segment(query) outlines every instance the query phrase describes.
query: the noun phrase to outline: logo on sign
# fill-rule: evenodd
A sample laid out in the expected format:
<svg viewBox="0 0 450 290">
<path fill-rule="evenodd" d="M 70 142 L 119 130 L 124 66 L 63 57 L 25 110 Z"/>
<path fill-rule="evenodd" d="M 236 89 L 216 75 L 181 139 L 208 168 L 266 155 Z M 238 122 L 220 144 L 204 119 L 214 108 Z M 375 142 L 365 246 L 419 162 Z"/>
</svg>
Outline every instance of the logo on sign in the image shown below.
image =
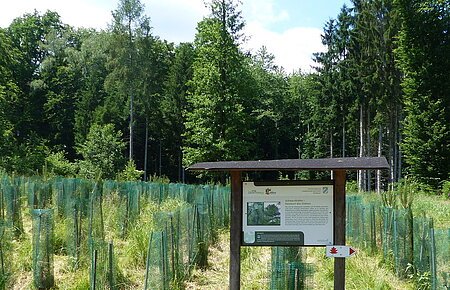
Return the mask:
<svg viewBox="0 0 450 290">
<path fill-rule="evenodd" d="M 265 194 L 268 195 L 276 194 L 276 192 L 272 191 L 271 188 L 266 188 L 265 190 Z"/>
</svg>

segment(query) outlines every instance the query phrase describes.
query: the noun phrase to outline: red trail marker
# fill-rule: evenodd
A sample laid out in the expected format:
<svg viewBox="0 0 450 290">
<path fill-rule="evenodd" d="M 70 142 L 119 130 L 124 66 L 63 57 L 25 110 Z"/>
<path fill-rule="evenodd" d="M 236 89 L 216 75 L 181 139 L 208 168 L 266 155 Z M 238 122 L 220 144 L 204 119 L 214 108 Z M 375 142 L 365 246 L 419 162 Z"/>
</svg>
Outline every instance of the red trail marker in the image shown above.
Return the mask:
<svg viewBox="0 0 450 290">
<path fill-rule="evenodd" d="M 326 249 L 326 256 L 328 257 L 332 257 L 343 258 L 352 256 L 356 254 L 356 250 L 350 246 L 335 245 L 333 246 L 327 246 Z"/>
</svg>

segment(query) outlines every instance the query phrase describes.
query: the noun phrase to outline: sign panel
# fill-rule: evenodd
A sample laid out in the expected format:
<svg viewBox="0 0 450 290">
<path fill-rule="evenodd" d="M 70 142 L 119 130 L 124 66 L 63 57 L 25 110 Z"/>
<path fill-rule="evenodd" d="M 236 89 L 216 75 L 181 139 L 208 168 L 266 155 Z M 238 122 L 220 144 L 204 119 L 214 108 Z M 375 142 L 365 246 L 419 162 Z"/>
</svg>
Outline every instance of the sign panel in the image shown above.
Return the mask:
<svg viewBox="0 0 450 290">
<path fill-rule="evenodd" d="M 333 245 L 334 238 L 333 234 L 334 224 L 334 198 L 333 181 L 323 182 L 291 182 L 243 182 L 243 221 L 242 225 L 243 237 L 242 245 L 293 246 L 322 246 Z"/>
<path fill-rule="evenodd" d="M 352 256 L 356 254 L 356 250 L 349 246 L 335 245 L 331 246 L 327 246 L 326 249 L 326 256 L 328 257 L 332 257 L 343 258 Z"/>
</svg>

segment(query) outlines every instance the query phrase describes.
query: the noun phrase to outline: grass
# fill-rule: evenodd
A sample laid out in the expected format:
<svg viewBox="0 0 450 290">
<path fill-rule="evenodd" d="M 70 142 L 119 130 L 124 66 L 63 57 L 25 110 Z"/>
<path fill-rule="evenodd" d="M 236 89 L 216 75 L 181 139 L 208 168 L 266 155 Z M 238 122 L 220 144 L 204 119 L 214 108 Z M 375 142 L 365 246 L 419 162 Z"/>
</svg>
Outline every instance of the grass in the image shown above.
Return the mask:
<svg viewBox="0 0 450 290">
<path fill-rule="evenodd" d="M 433 195 L 420 190 L 416 189 L 411 192 L 411 207 L 414 217 L 418 217 L 425 216 L 433 219 L 434 227 L 437 228 L 446 229 L 450 227 L 450 199 L 443 196 Z M 390 204 L 396 207 L 401 207 L 401 195 L 396 191 L 388 192 L 384 194 Z M 381 200 L 379 195 L 373 192 L 365 193 L 360 194 L 366 202 L 380 202 Z"/>
<path fill-rule="evenodd" d="M 378 255 L 370 255 L 363 250 L 357 248 L 357 254 L 346 259 L 346 289 L 350 290 L 371 289 L 400 289 L 405 290 L 414 289 L 414 285 L 406 281 L 400 279 L 394 275 L 392 269 L 382 263 L 382 257 Z M 334 263 L 334 259 L 325 257 L 325 250 L 322 248 L 306 248 L 307 263 L 313 263 L 315 270 L 312 280 L 312 289 L 333 289 Z"/>
<path fill-rule="evenodd" d="M 159 205 L 152 202 L 143 202 L 140 214 L 133 222 L 124 236 L 121 228 L 124 218 L 124 212 L 117 209 L 122 201 L 117 194 L 112 194 L 103 200 L 103 218 L 105 230 L 105 241 L 114 241 L 114 252 L 120 271 L 117 275 L 120 289 L 143 289 L 148 241 L 150 232 L 155 229 L 154 213 L 161 211 L 170 212 L 185 206 L 185 202 L 174 199 L 169 199 Z M 417 289 L 417 285 L 412 281 L 401 280 L 395 276 L 392 265 L 385 262 L 380 254 L 370 254 L 362 249 L 358 249 L 357 255 L 346 260 L 346 289 Z M 177 285 L 175 289 L 198 289 L 213 290 L 227 289 L 229 261 L 229 231 L 223 230 L 218 232 L 217 242 L 209 248 L 208 264 L 205 269 L 193 269 L 192 276 L 184 285 Z M 30 212 L 23 201 L 22 214 L 24 233 L 20 239 L 9 239 L 7 258 L 11 261 L 11 277 L 8 289 L 33 289 L 32 256 L 31 236 L 32 232 Z M 84 258 L 78 268 L 70 268 L 70 260 L 66 254 L 65 243 L 68 222 L 55 218 L 55 245 L 54 270 L 57 289 L 89 289 L 89 258 Z M 271 252 L 269 247 L 241 247 L 241 281 L 242 289 L 267 289 L 270 281 L 270 268 Z M 450 200 L 442 199 L 418 192 L 414 194 L 412 208 L 415 216 L 425 215 L 434 218 L 435 228 L 447 228 L 450 223 Z M 325 257 L 325 248 L 311 248 L 303 248 L 303 256 L 314 269 L 310 282 L 310 289 L 333 289 L 333 259 Z M 381 198 L 374 194 L 363 194 L 365 200 L 378 200 Z M 87 226 L 86 220 L 83 226 Z"/>
<path fill-rule="evenodd" d="M 382 257 L 378 255 L 368 255 L 364 250 L 358 250 L 358 254 L 346 260 L 346 289 L 351 290 L 372 289 L 389 290 L 387 289 L 410 290 L 416 289 L 411 282 L 404 281 L 395 276 L 390 268 L 382 264 Z M 206 270 L 195 269 L 191 280 L 186 283 L 186 289 L 192 289 L 213 290 L 226 289 L 228 284 L 229 250 L 229 231 L 222 231 L 219 235 L 219 243 L 212 248 L 210 254 L 209 265 Z M 267 289 L 270 281 L 270 272 L 269 267 L 271 256 L 271 252 L 269 247 L 241 247 L 241 288 L 246 290 Z M 324 247 L 310 247 L 308 248 L 303 248 L 304 257 L 306 257 L 306 263 L 313 265 L 314 271 L 313 276 L 309 279 L 308 289 L 333 289 L 334 263 L 332 258 L 326 258 Z"/>
<path fill-rule="evenodd" d="M 425 216 L 433 218 L 435 228 L 446 229 L 450 227 L 450 199 L 438 196 L 434 196 L 419 192 L 414 195 L 414 200 L 412 204 L 412 208 L 414 216 Z"/>
<path fill-rule="evenodd" d="M 198 269 L 194 269 L 192 279 L 186 283 L 186 289 L 216 290 L 227 289 L 229 282 L 229 231 L 220 231 L 218 235 L 219 239 L 218 243 L 210 248 L 209 263 L 208 267 L 204 270 Z M 269 283 L 268 274 L 270 259 L 270 248 L 266 247 L 241 247 L 241 289 L 246 290 L 251 290 L 266 289 Z"/>
<path fill-rule="evenodd" d="M 10 264 L 11 274 L 11 280 L 14 280 L 13 289 L 28 289 L 32 282 L 33 277 L 32 272 L 32 254 L 31 231 L 32 226 L 31 223 L 31 216 L 29 211 L 24 211 L 22 216 L 23 220 L 24 232 L 20 239 L 11 239 L 11 245 L 10 258 L 13 263 Z"/>
</svg>

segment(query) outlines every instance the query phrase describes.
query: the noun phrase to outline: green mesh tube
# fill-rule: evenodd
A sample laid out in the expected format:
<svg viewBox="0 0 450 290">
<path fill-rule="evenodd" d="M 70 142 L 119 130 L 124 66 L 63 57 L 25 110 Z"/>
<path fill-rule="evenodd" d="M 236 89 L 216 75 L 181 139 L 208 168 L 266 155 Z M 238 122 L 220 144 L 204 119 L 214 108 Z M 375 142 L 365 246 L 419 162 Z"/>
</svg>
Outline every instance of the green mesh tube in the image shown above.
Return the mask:
<svg viewBox="0 0 450 290">
<path fill-rule="evenodd" d="M 7 227 L 4 223 L 2 219 L 0 219 L 0 289 L 3 290 L 7 289 L 8 281 L 10 274 L 10 266 L 12 264 L 8 262 L 10 258 L 10 253 L 9 249 L 11 248 L 10 242 L 12 241 L 7 232 Z"/>
<path fill-rule="evenodd" d="M 109 289 L 113 290 L 118 288 L 117 283 L 117 275 L 118 271 L 116 261 L 114 255 L 114 248 L 112 242 L 108 243 L 100 240 L 93 239 L 89 241 L 90 247 L 90 256 L 91 260 L 90 267 L 90 289 Z"/>
<path fill-rule="evenodd" d="M 14 185 L 7 185 L 2 187 L 2 191 L 6 210 L 6 223 L 12 228 L 14 236 L 17 238 L 20 237 L 23 232 L 23 227 L 21 213 L 21 201 L 20 194 L 18 186 Z"/>
<path fill-rule="evenodd" d="M 53 248 L 54 230 L 53 209 L 36 209 L 32 211 L 33 241 L 33 275 L 34 285 L 39 289 L 51 289 L 54 285 L 54 272 L 53 255 L 54 251 Z"/>
<path fill-rule="evenodd" d="M 161 290 L 169 289 L 170 281 L 171 278 L 168 272 L 169 263 L 167 253 L 168 248 L 167 241 L 167 237 L 164 231 L 154 231 L 150 236 L 148 249 L 146 269 L 146 278 L 144 285 L 144 289 L 163 289 Z"/>
</svg>

